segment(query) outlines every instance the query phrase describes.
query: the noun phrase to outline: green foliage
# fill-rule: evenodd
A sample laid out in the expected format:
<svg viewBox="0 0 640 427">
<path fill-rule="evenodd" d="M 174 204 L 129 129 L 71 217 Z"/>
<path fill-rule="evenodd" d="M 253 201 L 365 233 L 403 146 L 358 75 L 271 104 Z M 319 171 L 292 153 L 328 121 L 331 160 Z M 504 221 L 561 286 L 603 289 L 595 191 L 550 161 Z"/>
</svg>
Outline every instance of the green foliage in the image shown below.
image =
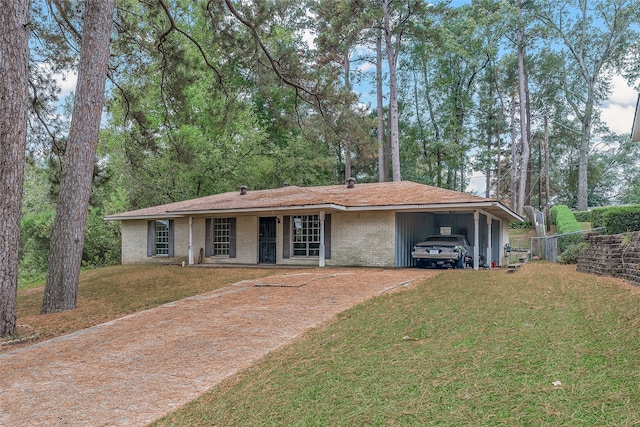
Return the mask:
<svg viewBox="0 0 640 427">
<path fill-rule="evenodd" d="M 607 234 L 616 234 L 635 231 L 640 231 L 640 205 L 632 205 L 634 206 L 616 207 L 612 207 L 606 210 L 603 215 L 603 221 Z"/>
<path fill-rule="evenodd" d="M 578 222 L 591 222 L 591 212 L 589 211 L 575 211 L 573 212 Z"/>
<path fill-rule="evenodd" d="M 509 223 L 509 228 L 512 229 L 525 229 L 530 228 L 532 227 L 532 223 L 529 221 L 524 221 L 520 222 L 513 222 Z"/>
<path fill-rule="evenodd" d="M 40 211 L 23 214 L 20 225 L 21 231 L 20 264 L 19 262 L 19 287 L 27 286 L 30 284 L 44 279 L 48 260 L 48 254 L 51 234 L 55 215 L 55 211 L 52 206 L 44 205 Z"/>
<path fill-rule="evenodd" d="M 562 253 L 558 257 L 558 262 L 564 264 L 577 264 L 578 258 L 589 246 L 589 244 L 585 242 L 578 243 L 574 243 L 567 246 Z"/>
<path fill-rule="evenodd" d="M 610 208 L 608 207 L 596 207 L 598 208 L 594 208 L 590 211 L 591 213 L 591 224 L 593 228 L 605 227 L 604 220 L 604 213 Z"/>
<path fill-rule="evenodd" d="M 581 241 L 582 237 L 582 233 L 577 233 L 582 231 L 582 227 L 578 222 L 573 212 L 565 205 L 557 205 L 552 207 L 551 214 L 552 223 L 555 223 L 557 228 L 557 234 L 576 233 L 565 236 L 560 237 L 558 244 L 560 251 L 568 250 L 568 247 Z"/>
<path fill-rule="evenodd" d="M 120 262 L 121 254 L 121 247 L 119 243 L 121 235 L 121 228 L 120 223 L 103 221 L 103 213 L 101 209 L 91 208 L 88 214 L 85 229 L 85 237 L 83 249 L 82 264 L 85 267 L 96 267 L 116 264 Z"/>
</svg>

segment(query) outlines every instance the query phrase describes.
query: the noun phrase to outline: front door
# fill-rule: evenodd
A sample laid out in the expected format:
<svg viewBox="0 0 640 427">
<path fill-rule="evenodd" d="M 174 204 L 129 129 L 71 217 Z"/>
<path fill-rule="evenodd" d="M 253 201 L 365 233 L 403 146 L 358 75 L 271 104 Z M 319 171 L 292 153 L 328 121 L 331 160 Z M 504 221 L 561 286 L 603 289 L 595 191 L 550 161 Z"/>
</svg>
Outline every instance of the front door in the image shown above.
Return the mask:
<svg viewBox="0 0 640 427">
<path fill-rule="evenodd" d="M 268 264 L 276 264 L 276 217 L 261 217 L 259 225 L 259 263 Z"/>
</svg>

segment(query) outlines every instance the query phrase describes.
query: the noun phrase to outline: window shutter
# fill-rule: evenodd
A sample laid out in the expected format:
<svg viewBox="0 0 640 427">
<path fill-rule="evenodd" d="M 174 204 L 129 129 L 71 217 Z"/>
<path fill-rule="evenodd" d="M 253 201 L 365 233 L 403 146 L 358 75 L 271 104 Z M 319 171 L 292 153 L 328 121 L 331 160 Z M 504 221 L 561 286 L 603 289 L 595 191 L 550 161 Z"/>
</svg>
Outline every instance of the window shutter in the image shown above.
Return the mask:
<svg viewBox="0 0 640 427">
<path fill-rule="evenodd" d="M 324 230 L 325 248 L 325 259 L 331 259 L 331 215 L 326 213 L 325 218 Z"/>
<path fill-rule="evenodd" d="M 283 259 L 290 259 L 290 247 L 291 235 L 290 237 L 291 229 L 291 216 L 283 216 Z"/>
<path fill-rule="evenodd" d="M 230 228 L 229 233 L 230 233 L 229 240 L 229 258 L 236 258 L 236 219 L 235 217 L 233 218 L 229 218 L 229 224 Z"/>
<path fill-rule="evenodd" d="M 211 257 L 212 253 L 212 218 L 206 218 L 205 223 L 205 257 Z"/>
<path fill-rule="evenodd" d="M 168 256 L 170 257 L 174 257 L 174 220 L 169 220 L 168 239 Z"/>
<path fill-rule="evenodd" d="M 155 251 L 155 222 L 154 220 L 151 220 L 147 221 L 147 257 L 151 257 L 154 255 Z"/>
</svg>

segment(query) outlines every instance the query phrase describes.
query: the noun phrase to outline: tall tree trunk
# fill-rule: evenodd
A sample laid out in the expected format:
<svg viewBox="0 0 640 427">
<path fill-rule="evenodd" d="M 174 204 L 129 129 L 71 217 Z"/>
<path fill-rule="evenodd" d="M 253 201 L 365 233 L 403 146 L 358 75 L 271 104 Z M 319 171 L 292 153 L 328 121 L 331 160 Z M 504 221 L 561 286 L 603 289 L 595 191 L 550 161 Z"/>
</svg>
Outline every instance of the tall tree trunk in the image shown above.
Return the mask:
<svg viewBox="0 0 640 427">
<path fill-rule="evenodd" d="M 525 194 L 525 201 L 523 206 L 531 206 L 532 182 L 531 154 L 533 143 L 533 139 L 531 129 L 531 108 L 528 73 L 526 67 L 523 70 L 524 76 L 525 102 L 526 120 L 526 131 L 528 144 L 529 158 L 529 165 L 527 169 L 527 188 Z M 523 57 L 526 58 L 526 56 L 523 47 Z"/>
<path fill-rule="evenodd" d="M 0 252 L 0 336 L 4 337 L 15 333 L 18 271 L 18 258 L 20 238 L 20 218 L 23 188 L 26 140 L 28 99 L 28 73 L 29 51 L 28 44 L 29 0 L 0 0 L 0 83 Z"/>
<path fill-rule="evenodd" d="M 527 123 L 527 119 L 525 67 L 524 59 L 525 55 L 524 32 L 524 25 L 521 21 L 517 33 L 518 65 L 519 113 L 520 111 L 520 129 L 522 149 L 521 154 L 521 162 L 520 179 L 518 193 L 517 212 L 522 215 L 526 195 L 530 150 L 528 138 Z M 520 13 L 522 16 L 522 9 Z"/>
<path fill-rule="evenodd" d="M 502 180 L 501 159 L 502 150 L 501 143 L 501 133 L 502 125 L 504 114 L 504 104 L 502 95 L 499 90 L 498 92 L 500 103 L 500 107 L 498 111 L 498 115 L 497 124 L 495 128 L 496 132 L 497 157 L 496 178 L 496 198 L 501 201 L 502 197 L 502 191 L 501 184 Z"/>
<path fill-rule="evenodd" d="M 515 97 L 513 94 L 511 97 L 510 117 L 511 127 L 511 168 L 510 191 L 511 207 L 513 211 L 517 211 L 517 177 L 518 163 L 517 154 L 516 119 L 515 120 L 516 108 Z"/>
<path fill-rule="evenodd" d="M 577 211 L 584 211 L 588 210 L 588 169 L 590 145 L 590 140 L 593 111 L 593 87 L 591 86 L 588 91 L 588 95 L 584 114 L 581 118 L 581 131 L 579 151 L 578 180 Z"/>
<path fill-rule="evenodd" d="M 91 187 L 102 111 L 110 48 L 110 35 L 113 18 L 115 0 L 86 0 L 77 87 L 67 148 L 63 160 L 63 169 L 49 256 L 49 262 L 42 307 L 42 313 L 57 312 L 75 308 L 84 239 L 84 231 Z"/>
<path fill-rule="evenodd" d="M 402 181 L 400 163 L 399 140 L 397 86 L 397 69 L 392 36 L 392 31 L 390 19 L 390 12 L 389 8 L 391 0 L 381 0 L 383 9 L 384 32 L 389 71 L 389 79 L 390 97 L 389 101 L 390 117 L 390 133 L 391 147 L 392 173 L 393 181 Z"/>
<path fill-rule="evenodd" d="M 548 118 L 545 113 L 544 120 L 544 142 L 545 182 L 545 204 L 546 226 L 546 230 L 550 231 L 551 222 L 550 213 L 550 183 L 549 168 L 550 170 L 549 161 L 549 145 L 548 122 Z"/>
<path fill-rule="evenodd" d="M 344 182 L 347 182 L 348 179 L 352 177 L 351 164 L 351 148 L 349 136 L 345 137 L 345 178 Z M 350 70 L 350 53 L 348 48 L 347 48 L 343 58 L 343 67 L 345 87 L 348 91 L 351 91 Z"/>
<path fill-rule="evenodd" d="M 385 144 L 384 110 L 382 88 L 382 30 L 379 31 L 376 41 L 376 84 L 377 106 L 378 136 L 378 168 L 379 182 L 383 182 L 387 181 L 386 167 Z"/>
</svg>

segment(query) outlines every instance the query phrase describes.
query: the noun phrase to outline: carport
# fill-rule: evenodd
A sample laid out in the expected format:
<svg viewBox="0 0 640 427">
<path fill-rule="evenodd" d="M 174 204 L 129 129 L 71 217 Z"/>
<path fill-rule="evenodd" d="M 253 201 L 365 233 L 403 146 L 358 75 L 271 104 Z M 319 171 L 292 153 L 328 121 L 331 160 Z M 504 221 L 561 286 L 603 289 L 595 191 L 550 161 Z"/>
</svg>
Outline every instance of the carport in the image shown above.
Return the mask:
<svg viewBox="0 0 640 427">
<path fill-rule="evenodd" d="M 499 203 L 483 203 L 472 206 L 466 205 L 448 206 L 443 211 L 443 206 L 425 207 L 419 210 L 396 212 L 395 253 L 395 267 L 410 267 L 414 266 L 411 254 L 414 244 L 422 240 L 428 235 L 451 234 L 461 234 L 467 238 L 472 248 L 473 260 L 473 268 L 477 269 L 486 265 L 490 267 L 494 261 L 500 267 L 504 263 L 502 247 L 509 242 L 509 222 L 523 220 Z"/>
</svg>

